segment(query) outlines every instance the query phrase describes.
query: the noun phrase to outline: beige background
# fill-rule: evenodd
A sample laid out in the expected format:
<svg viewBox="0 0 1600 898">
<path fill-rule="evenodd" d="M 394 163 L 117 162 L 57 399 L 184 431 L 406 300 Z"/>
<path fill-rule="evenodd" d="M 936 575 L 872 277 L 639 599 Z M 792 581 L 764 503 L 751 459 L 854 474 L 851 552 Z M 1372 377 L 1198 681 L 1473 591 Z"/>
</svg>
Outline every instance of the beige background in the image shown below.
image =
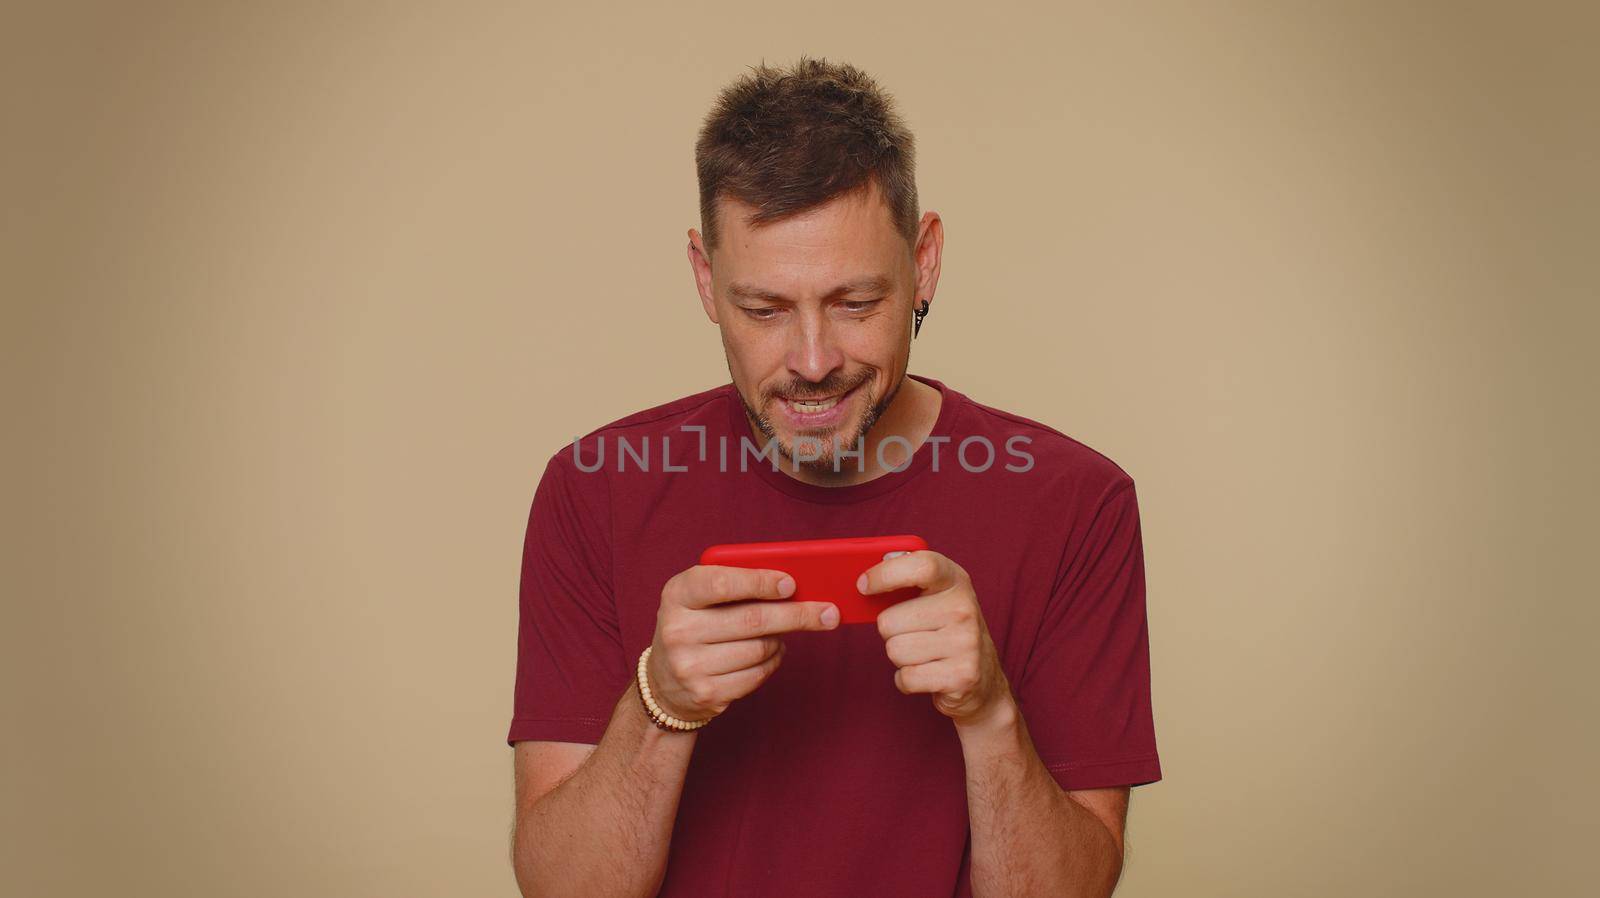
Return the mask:
<svg viewBox="0 0 1600 898">
<path fill-rule="evenodd" d="M 1135 791 L 1122 896 L 1578 895 L 1593 887 L 1596 727 L 1594 369 L 1600 193 L 1595 14 L 1551 5 L 1184 3 L 1108 11 L 1077 7 L 664 4 L 594 13 L 577 4 L 496 6 L 105 4 L 10 9 L 4 19 L 4 371 L 7 390 L 2 892 L 9 895 L 511 896 L 509 714 L 520 540 L 541 464 L 564 440 L 626 413 L 724 381 L 722 349 L 691 288 L 683 232 L 696 224 L 692 137 L 716 90 L 751 64 L 811 54 L 862 65 L 893 91 L 919 140 L 921 197 L 947 224 L 943 280 L 911 369 L 1066 431 L 1118 460 L 1139 482 L 1146 543 L 1157 732 L 1166 781 Z"/>
</svg>

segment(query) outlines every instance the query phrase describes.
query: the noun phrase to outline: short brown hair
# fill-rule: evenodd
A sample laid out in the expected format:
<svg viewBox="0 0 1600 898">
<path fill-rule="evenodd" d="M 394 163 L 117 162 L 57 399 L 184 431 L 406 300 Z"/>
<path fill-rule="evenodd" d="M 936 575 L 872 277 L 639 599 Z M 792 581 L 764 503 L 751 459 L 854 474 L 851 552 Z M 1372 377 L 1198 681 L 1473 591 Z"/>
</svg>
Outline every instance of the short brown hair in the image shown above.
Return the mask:
<svg viewBox="0 0 1600 898">
<path fill-rule="evenodd" d="M 914 138 L 894 109 L 893 99 L 870 76 L 850 65 L 802 56 L 788 71 L 762 64 L 723 90 L 702 126 L 695 148 L 703 239 L 708 255 L 718 245 L 717 198 L 725 195 L 757 207 L 748 220 L 752 227 L 784 219 L 877 181 L 895 228 L 914 248 L 919 216 L 914 173 Z"/>
</svg>

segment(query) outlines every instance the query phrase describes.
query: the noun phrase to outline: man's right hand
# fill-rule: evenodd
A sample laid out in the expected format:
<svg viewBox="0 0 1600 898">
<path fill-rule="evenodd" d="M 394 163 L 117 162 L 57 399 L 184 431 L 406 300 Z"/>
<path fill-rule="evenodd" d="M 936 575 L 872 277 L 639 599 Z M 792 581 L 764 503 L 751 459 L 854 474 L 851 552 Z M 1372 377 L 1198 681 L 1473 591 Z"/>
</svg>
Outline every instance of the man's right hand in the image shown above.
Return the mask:
<svg viewBox="0 0 1600 898">
<path fill-rule="evenodd" d="M 647 673 L 654 699 L 665 713 L 689 721 L 707 719 L 723 712 L 732 702 L 752 692 L 779 667 L 785 648 L 780 633 L 830 630 L 838 626 L 839 611 L 831 602 L 782 602 L 794 593 L 794 580 L 782 571 L 699 564 L 673 576 L 664 586 Z"/>
</svg>

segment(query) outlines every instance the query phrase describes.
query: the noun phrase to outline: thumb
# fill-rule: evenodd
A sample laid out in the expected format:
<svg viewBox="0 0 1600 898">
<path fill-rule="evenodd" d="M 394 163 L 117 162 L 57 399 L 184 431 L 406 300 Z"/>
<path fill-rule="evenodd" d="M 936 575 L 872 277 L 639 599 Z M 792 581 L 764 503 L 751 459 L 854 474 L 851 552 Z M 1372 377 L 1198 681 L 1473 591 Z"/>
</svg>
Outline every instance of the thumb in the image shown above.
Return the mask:
<svg viewBox="0 0 1600 898">
<path fill-rule="evenodd" d="M 840 613 L 836 605 L 826 602 L 812 602 L 808 604 L 806 619 L 806 629 L 817 630 L 830 630 L 836 627 L 840 621 Z"/>
</svg>

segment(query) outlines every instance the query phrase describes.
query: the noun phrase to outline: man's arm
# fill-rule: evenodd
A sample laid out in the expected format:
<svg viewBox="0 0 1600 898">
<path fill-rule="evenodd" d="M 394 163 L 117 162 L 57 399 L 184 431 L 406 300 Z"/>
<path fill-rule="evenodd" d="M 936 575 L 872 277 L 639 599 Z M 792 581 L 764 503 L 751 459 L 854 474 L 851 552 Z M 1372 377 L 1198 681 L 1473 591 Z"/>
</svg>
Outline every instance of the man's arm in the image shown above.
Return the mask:
<svg viewBox="0 0 1600 898">
<path fill-rule="evenodd" d="M 989 716 L 956 725 L 964 755 L 972 846 L 971 877 L 974 898 L 1025 898 L 1029 896 L 1067 896 L 1071 898 L 1110 897 L 1120 877 L 1123 860 L 1123 834 L 1129 798 L 1129 787 L 1064 792 L 1039 758 L 1015 701 L 1008 693 Z"/>
<path fill-rule="evenodd" d="M 570 776 L 549 787 L 558 778 L 547 771 L 519 769 L 517 811 L 511 852 L 515 875 L 525 896 L 587 896 L 628 898 L 655 895 L 665 875 L 671 834 L 697 731 L 663 731 L 647 718 L 635 679 L 617 701 L 597 747 Z M 827 602 L 779 601 L 795 594 L 794 579 L 780 571 L 696 565 L 672 577 L 664 588 L 647 672 L 653 698 L 663 711 L 681 720 L 709 720 L 765 682 L 778 667 L 785 652 L 782 633 L 831 630 L 839 624 L 838 608 Z M 555 751 L 522 747 L 518 741 L 518 754 L 528 761 Z M 538 783 L 549 791 L 540 796 Z"/>
<path fill-rule="evenodd" d="M 1035 895 L 1105 898 L 1111 894 L 1120 876 L 1127 792 L 1118 788 L 1064 792 L 1044 765 L 1034 745 L 988 629 L 969 575 L 948 557 L 931 550 L 893 554 L 861 575 L 856 588 L 867 596 L 906 586 L 920 586 L 921 596 L 887 607 L 877 618 L 889 660 L 896 665 L 895 684 L 903 694 L 932 693 L 935 707 L 954 721 L 963 750 L 972 845 L 971 875 L 974 898 L 1012 898 Z"/>
<path fill-rule="evenodd" d="M 514 873 L 522 894 L 528 898 L 579 895 L 601 898 L 647 898 L 656 894 L 664 876 L 674 820 L 697 731 L 668 732 L 652 724 L 645 714 L 636 683 L 631 683 L 615 707 L 601 740 L 573 772 L 551 787 L 552 771 L 535 763 L 556 754 L 543 743 L 516 743 L 516 813 L 511 848 Z"/>
</svg>

